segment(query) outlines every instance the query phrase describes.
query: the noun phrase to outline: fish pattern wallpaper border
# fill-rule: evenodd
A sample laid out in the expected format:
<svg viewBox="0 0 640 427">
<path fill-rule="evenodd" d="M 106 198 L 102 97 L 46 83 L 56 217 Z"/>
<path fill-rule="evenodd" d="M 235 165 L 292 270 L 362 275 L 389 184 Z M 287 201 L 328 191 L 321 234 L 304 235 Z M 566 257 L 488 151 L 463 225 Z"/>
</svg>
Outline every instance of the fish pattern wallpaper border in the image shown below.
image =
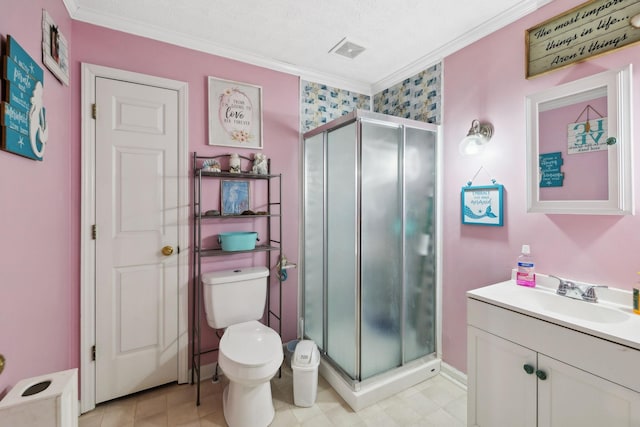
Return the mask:
<svg viewBox="0 0 640 427">
<path fill-rule="evenodd" d="M 441 124 L 441 77 L 442 65 L 439 63 L 401 82 L 374 95 L 374 111 L 385 114 L 436 124 Z"/>
<path fill-rule="evenodd" d="M 370 110 L 371 96 L 362 94 L 328 86 L 323 84 L 301 80 L 301 128 L 303 133 L 316 128 L 335 119 L 347 114 L 356 109 Z"/>
</svg>

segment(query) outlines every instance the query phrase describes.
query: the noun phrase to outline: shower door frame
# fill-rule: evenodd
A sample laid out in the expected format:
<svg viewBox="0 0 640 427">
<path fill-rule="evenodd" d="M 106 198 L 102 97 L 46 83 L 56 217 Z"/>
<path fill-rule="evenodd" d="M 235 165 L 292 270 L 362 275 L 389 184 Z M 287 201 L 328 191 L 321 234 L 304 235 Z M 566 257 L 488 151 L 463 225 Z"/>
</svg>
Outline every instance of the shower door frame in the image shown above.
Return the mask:
<svg viewBox="0 0 640 427">
<path fill-rule="evenodd" d="M 399 159 L 404 159 L 405 152 L 407 127 L 434 132 L 436 140 L 434 165 L 435 170 L 434 216 L 435 244 L 435 351 L 415 360 L 430 358 L 435 353 L 436 358 L 441 359 L 442 327 L 442 286 L 440 273 L 442 269 L 442 247 L 441 182 L 441 150 L 442 131 L 441 126 L 363 110 L 356 110 L 338 119 L 303 134 L 301 140 L 302 147 L 301 154 L 301 195 L 302 201 L 300 215 L 301 230 L 300 259 L 304 261 L 306 203 L 305 198 L 306 178 L 305 157 L 306 153 L 305 140 L 322 133 L 323 169 L 323 213 L 322 217 L 323 231 L 323 242 L 327 242 L 328 232 L 326 211 L 327 203 L 327 170 L 328 130 L 333 130 L 356 123 L 355 139 L 357 154 L 355 173 L 359 174 L 361 170 L 362 148 L 360 141 L 362 133 L 362 122 L 398 127 L 402 134 L 402 143 L 399 149 Z M 323 358 L 331 364 L 345 381 L 355 390 L 359 389 L 361 382 L 361 346 L 362 342 L 361 327 L 362 315 L 361 264 L 359 255 L 356 259 L 356 275 L 357 281 L 354 287 L 356 294 L 355 321 L 356 319 L 356 379 L 351 378 L 326 352 L 328 328 L 327 307 L 328 287 L 325 282 L 328 274 L 328 264 L 323 261 L 322 337 L 323 341 L 319 347 Z M 402 244 L 403 274 L 402 274 L 401 353 L 402 364 L 399 368 L 413 361 L 405 361 L 405 346 L 404 341 L 406 300 L 405 271 L 405 219 L 402 223 Z M 301 321 L 299 335 L 305 339 L 304 319 L 305 303 L 304 297 L 305 275 L 305 263 L 302 261 L 300 271 L 300 286 L 298 310 L 298 317 Z M 400 176 L 402 190 L 400 196 L 402 217 L 405 218 L 405 175 L 403 172 Z M 360 218 L 361 212 L 361 180 L 357 178 L 357 218 Z M 361 230 L 360 219 L 357 220 L 356 240 L 360 246 L 361 238 Z M 323 259 L 327 260 L 328 250 L 327 245 L 323 243 Z"/>
</svg>

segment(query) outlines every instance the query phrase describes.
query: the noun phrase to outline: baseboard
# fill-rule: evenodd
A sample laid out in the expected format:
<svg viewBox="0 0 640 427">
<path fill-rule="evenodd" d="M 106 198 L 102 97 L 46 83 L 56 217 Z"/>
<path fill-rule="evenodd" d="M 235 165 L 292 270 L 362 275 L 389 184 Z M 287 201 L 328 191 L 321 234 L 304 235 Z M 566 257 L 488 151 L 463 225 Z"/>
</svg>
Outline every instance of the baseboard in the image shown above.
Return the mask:
<svg viewBox="0 0 640 427">
<path fill-rule="evenodd" d="M 441 362 L 440 374 L 458 385 L 463 389 L 467 390 L 467 375 L 448 364 L 444 362 Z"/>
<path fill-rule="evenodd" d="M 201 365 L 200 372 L 200 381 L 210 380 L 213 378 L 217 364 L 217 361 L 206 365 Z M 218 369 L 218 376 L 224 376 L 224 375 L 221 369 Z M 192 369 L 189 370 L 188 374 L 190 379 L 191 377 Z"/>
</svg>

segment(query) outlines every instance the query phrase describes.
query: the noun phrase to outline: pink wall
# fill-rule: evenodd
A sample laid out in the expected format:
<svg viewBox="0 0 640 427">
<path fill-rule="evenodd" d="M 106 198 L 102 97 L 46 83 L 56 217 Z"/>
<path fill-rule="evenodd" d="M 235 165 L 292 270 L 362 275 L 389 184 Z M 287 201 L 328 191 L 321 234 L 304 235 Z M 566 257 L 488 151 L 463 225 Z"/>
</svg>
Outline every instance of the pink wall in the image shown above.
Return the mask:
<svg viewBox="0 0 640 427">
<path fill-rule="evenodd" d="M 640 249 L 640 218 L 636 216 L 592 216 L 531 214 L 526 212 L 525 140 L 525 96 L 534 92 L 633 62 L 635 88 L 639 86 L 640 44 L 528 80 L 525 79 L 524 31 L 583 2 L 580 0 L 555 1 L 538 11 L 446 58 L 444 62 L 443 93 L 444 163 L 443 210 L 444 243 L 443 294 L 443 359 L 458 369 L 466 372 L 466 291 L 507 279 L 523 244 L 530 244 L 537 263 L 537 271 L 628 289 L 635 283 L 640 264 L 637 255 Z M 476 172 L 481 165 L 506 188 L 504 227 L 461 226 L 459 190 Z M 493 138 L 482 155 L 474 157 L 461 157 L 456 146 L 475 118 L 491 122 L 496 129 Z M 640 93 L 635 89 L 631 100 L 636 106 L 640 101 Z M 489 183 L 485 173 L 480 173 L 476 184 Z M 640 110 L 635 108 L 633 122 L 639 122 Z M 634 164 L 639 164 L 640 152 L 635 149 Z M 636 181 L 635 195 L 637 207 L 640 190 Z M 639 137 L 636 129 L 634 137 L 637 142 Z"/>
<path fill-rule="evenodd" d="M 0 16 L 0 33 L 4 49 L 7 35 L 11 35 L 44 70 L 44 102 L 47 113 L 49 136 L 42 162 L 28 159 L 6 152 L 0 151 L 0 280 L 0 352 L 6 356 L 6 367 L 0 378 L 0 397 L 11 386 L 23 378 L 77 366 L 78 338 L 77 322 L 79 301 L 77 252 L 74 248 L 78 245 L 77 205 L 71 202 L 75 188 L 79 186 L 72 173 L 78 161 L 74 158 L 74 146 L 78 143 L 71 140 L 70 117 L 72 89 L 59 83 L 42 63 L 42 8 L 46 9 L 68 40 L 71 33 L 71 21 L 61 1 L 3 1 Z"/>
<path fill-rule="evenodd" d="M 189 84 L 188 105 L 189 151 L 207 155 L 229 153 L 229 148 L 207 146 L 207 75 L 263 86 L 263 120 L 264 152 L 272 161 L 272 171 L 283 174 L 283 247 L 290 260 L 297 263 L 299 194 L 298 175 L 299 113 L 299 81 L 294 76 L 70 20 L 61 0 L 38 0 L 27 2 L 4 2 L 0 22 L 2 36 L 12 35 L 36 61 L 41 62 L 41 16 L 43 7 L 47 9 L 71 44 L 71 87 L 62 86 L 45 70 L 45 103 L 50 130 L 44 162 L 29 160 L 0 151 L 0 200 L 0 234 L 4 243 L 0 249 L 0 285 L 3 292 L 0 301 L 0 352 L 7 357 L 7 366 L 0 378 L 0 394 L 23 378 L 79 366 L 80 294 L 80 249 L 79 245 L 81 145 L 80 138 L 80 63 L 84 62 L 184 81 Z M 297 286 L 296 270 L 292 270 L 284 286 L 283 341 L 296 338 Z M 208 262 L 207 270 L 231 268 L 232 262 Z M 237 151 L 247 156 L 253 151 Z M 252 260 L 242 259 L 245 264 Z"/>
</svg>

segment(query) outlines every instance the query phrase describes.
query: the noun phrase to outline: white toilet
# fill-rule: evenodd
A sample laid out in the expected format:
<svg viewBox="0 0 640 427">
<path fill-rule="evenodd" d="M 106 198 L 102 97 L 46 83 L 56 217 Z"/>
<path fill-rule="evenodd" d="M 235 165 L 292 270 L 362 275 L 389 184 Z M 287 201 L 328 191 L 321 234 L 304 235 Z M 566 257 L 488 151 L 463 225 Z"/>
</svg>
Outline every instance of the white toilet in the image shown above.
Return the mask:
<svg viewBox="0 0 640 427">
<path fill-rule="evenodd" d="M 277 372 L 283 361 L 282 341 L 277 332 L 258 321 L 263 317 L 266 300 L 267 284 L 269 272 L 266 267 L 253 267 L 202 274 L 205 309 L 208 325 L 215 329 L 227 328 L 219 343 L 218 365 L 230 381 L 223 394 L 223 409 L 225 418 L 230 427 L 261 427 L 270 425 L 275 413 L 271 393 L 270 380 Z"/>
</svg>

